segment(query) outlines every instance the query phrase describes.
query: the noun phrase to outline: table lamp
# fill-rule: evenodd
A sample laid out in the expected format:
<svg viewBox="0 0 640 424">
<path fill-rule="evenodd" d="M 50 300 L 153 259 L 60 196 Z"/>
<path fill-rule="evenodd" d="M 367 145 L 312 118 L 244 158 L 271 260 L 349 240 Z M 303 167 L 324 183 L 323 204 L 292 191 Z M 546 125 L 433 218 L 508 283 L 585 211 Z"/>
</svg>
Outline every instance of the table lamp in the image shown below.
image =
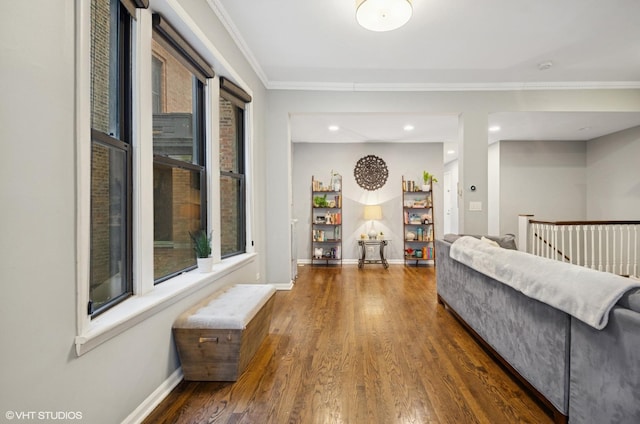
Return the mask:
<svg viewBox="0 0 640 424">
<path fill-rule="evenodd" d="M 374 220 L 380 220 L 382 217 L 381 205 L 366 205 L 364 209 L 364 220 L 371 220 L 371 228 L 368 233 L 369 239 L 375 239 L 378 233 L 374 227 Z"/>
</svg>

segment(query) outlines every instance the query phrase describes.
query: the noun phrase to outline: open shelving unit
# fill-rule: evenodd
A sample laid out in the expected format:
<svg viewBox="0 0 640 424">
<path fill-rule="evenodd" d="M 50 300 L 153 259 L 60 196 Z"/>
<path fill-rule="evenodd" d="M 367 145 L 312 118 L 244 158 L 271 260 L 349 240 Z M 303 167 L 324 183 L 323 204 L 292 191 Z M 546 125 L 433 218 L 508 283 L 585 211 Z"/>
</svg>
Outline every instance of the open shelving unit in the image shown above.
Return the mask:
<svg viewBox="0 0 640 424">
<path fill-rule="evenodd" d="M 326 184 L 312 176 L 311 199 L 311 265 L 342 265 L 342 202 L 341 177 L 337 174 L 333 174 L 330 182 Z"/>
<path fill-rule="evenodd" d="M 405 265 L 422 266 L 430 265 L 435 266 L 435 246 L 434 241 L 435 237 L 433 205 L 433 195 L 432 186 L 427 190 L 422 190 L 422 186 L 417 185 L 415 181 L 403 179 L 402 177 L 403 225 L 404 251 L 404 259 Z"/>
</svg>

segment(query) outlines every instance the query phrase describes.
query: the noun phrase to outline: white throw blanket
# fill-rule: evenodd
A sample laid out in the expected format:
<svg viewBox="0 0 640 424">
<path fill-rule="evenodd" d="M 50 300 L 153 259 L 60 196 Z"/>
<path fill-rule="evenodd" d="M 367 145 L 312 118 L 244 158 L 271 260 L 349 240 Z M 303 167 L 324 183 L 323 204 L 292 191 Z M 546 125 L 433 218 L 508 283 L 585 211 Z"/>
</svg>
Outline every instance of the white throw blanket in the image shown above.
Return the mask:
<svg viewBox="0 0 640 424">
<path fill-rule="evenodd" d="M 527 253 L 493 246 L 486 242 L 473 237 L 465 236 L 453 242 L 450 251 L 450 257 L 486 275 L 511 287 L 527 296 L 545 303 L 569 314 L 597 329 L 602 329 L 607 325 L 610 311 L 623 294 L 634 287 L 640 287 L 640 282 L 609 273 L 597 271 L 580 266 L 535 256 Z"/>
</svg>

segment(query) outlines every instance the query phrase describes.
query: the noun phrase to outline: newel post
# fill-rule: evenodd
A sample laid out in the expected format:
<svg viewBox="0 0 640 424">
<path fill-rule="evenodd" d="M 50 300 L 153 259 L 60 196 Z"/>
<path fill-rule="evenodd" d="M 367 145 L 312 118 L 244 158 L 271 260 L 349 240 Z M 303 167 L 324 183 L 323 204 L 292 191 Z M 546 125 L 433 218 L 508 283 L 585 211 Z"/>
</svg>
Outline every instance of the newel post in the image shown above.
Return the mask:
<svg viewBox="0 0 640 424">
<path fill-rule="evenodd" d="M 529 220 L 535 215 L 529 214 L 520 214 L 518 218 L 518 240 L 517 244 L 518 246 L 518 250 L 522 251 L 527 252 L 529 244 Z"/>
</svg>

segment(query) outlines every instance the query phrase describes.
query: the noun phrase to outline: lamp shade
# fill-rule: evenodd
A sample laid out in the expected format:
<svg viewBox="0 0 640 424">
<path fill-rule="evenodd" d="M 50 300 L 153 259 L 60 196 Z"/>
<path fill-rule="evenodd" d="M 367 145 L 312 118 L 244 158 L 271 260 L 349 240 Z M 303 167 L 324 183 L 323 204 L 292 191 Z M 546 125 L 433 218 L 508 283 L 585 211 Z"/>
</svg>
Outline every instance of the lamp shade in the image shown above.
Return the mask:
<svg viewBox="0 0 640 424">
<path fill-rule="evenodd" d="M 367 220 L 378 220 L 382 219 L 382 215 L 381 206 L 377 205 L 366 205 L 364 209 L 364 219 Z"/>
<path fill-rule="evenodd" d="M 356 0 L 356 21 L 363 27 L 369 30 L 380 32 L 394 30 L 404 25 L 411 18 L 412 12 L 412 7 L 411 0 Z"/>
</svg>

